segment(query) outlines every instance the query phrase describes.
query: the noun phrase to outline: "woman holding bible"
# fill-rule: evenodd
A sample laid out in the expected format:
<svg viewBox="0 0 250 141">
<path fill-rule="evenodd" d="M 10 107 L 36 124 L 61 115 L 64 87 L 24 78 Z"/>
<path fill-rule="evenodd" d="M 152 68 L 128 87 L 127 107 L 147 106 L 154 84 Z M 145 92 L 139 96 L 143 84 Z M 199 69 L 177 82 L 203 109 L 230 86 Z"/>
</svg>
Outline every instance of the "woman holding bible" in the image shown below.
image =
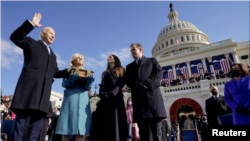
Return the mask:
<svg viewBox="0 0 250 141">
<path fill-rule="evenodd" d="M 127 120 L 124 101 L 123 97 L 122 88 L 123 88 L 125 84 L 124 80 L 125 70 L 121 65 L 121 63 L 118 57 L 112 54 L 107 58 L 108 66 L 107 64 L 107 68 L 102 74 L 102 79 L 99 91 L 99 94 L 101 98 L 97 106 L 96 113 L 95 113 L 97 118 L 93 121 L 94 125 L 92 128 L 91 137 L 91 141 L 126 141 L 128 134 Z"/>
<path fill-rule="evenodd" d="M 64 92 L 64 97 L 60 113 L 55 134 L 59 134 L 63 135 L 62 138 L 63 141 L 69 141 L 70 139 L 70 135 L 75 135 L 76 141 L 83 141 L 85 137 L 84 135 L 88 135 L 90 134 L 91 124 L 92 123 L 91 118 L 91 112 L 89 98 L 89 94 L 88 92 L 91 88 L 92 84 L 94 81 L 94 79 L 92 75 L 85 78 L 81 77 L 80 78 L 78 73 L 74 72 L 72 76 L 71 74 L 68 78 L 63 79 L 62 87 L 66 88 Z M 81 54 L 77 53 L 72 56 L 69 67 L 79 69 L 83 69 L 84 65 L 83 57 Z"/>
</svg>

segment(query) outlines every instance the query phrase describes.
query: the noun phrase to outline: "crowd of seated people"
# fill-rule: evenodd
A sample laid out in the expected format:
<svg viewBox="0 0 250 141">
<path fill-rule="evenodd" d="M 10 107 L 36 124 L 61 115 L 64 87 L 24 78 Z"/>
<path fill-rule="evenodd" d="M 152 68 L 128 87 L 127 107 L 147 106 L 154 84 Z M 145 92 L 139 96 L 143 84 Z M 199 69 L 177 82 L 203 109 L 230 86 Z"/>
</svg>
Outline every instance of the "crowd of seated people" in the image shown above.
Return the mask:
<svg viewBox="0 0 250 141">
<path fill-rule="evenodd" d="M 213 75 L 215 73 L 213 72 L 211 73 L 206 70 L 205 71 L 204 75 L 200 74 L 201 75 L 197 75 L 191 74 L 191 76 L 188 80 L 185 76 L 181 77 L 178 77 L 170 81 L 168 80 L 170 79 L 162 79 L 161 83 L 160 81 L 161 86 L 166 87 L 180 85 L 186 84 L 200 82 L 198 81 L 205 80 L 213 80 L 215 79 Z M 230 73 L 225 73 L 221 68 L 218 75 L 217 73 L 216 77 L 215 75 L 216 79 L 218 79 L 230 77 Z"/>
</svg>

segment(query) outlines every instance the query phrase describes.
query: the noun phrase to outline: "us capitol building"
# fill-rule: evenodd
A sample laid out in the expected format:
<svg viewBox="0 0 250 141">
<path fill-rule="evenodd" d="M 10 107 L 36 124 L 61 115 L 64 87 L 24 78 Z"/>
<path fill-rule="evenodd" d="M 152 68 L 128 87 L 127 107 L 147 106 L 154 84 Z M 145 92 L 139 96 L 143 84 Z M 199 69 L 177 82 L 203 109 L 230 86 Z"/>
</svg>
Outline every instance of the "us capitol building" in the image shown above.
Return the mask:
<svg viewBox="0 0 250 141">
<path fill-rule="evenodd" d="M 168 15 L 169 22 L 160 32 L 157 38 L 157 40 L 151 51 L 152 57 L 155 57 L 158 61 L 162 68 L 167 67 L 171 68 L 175 79 L 177 77 L 176 70 L 178 64 L 185 64 L 189 78 L 192 73 L 190 67 L 190 62 L 199 60 L 204 70 L 210 70 L 210 72 L 215 72 L 214 64 L 213 66 L 207 62 L 215 62 L 215 57 L 224 55 L 226 68 L 230 68 L 231 64 L 228 59 L 229 57 L 236 63 L 241 63 L 245 65 L 249 64 L 249 59 L 242 60 L 240 56 L 249 55 L 250 41 L 237 43 L 232 40 L 234 39 L 228 39 L 212 43 L 209 42 L 209 37 L 201 31 L 193 24 L 189 22 L 180 20 L 178 18 L 178 12 L 173 10 L 173 6 L 171 6 L 170 12 Z M 171 123 L 175 120 L 177 120 L 186 115 L 187 122 L 184 125 L 186 129 L 192 129 L 191 120 L 187 120 L 191 117 L 190 115 L 196 116 L 199 114 L 206 114 L 205 107 L 205 100 L 211 97 L 209 90 L 209 85 L 215 85 L 218 87 L 220 95 L 224 95 L 224 84 L 231 80 L 228 78 L 224 78 L 216 79 L 216 76 L 214 80 L 202 80 L 198 82 L 174 86 L 160 88 L 165 105 L 165 107 L 168 117 L 168 122 Z M 64 95 L 52 91 L 51 101 L 54 101 L 54 105 L 60 105 Z M 91 111 L 94 111 L 96 107 L 96 102 L 100 99 L 97 97 L 90 98 L 91 106 Z M 124 101 L 126 102 L 128 97 L 130 97 L 130 93 L 124 92 Z M 176 39 L 180 40 L 178 46 Z"/>
</svg>

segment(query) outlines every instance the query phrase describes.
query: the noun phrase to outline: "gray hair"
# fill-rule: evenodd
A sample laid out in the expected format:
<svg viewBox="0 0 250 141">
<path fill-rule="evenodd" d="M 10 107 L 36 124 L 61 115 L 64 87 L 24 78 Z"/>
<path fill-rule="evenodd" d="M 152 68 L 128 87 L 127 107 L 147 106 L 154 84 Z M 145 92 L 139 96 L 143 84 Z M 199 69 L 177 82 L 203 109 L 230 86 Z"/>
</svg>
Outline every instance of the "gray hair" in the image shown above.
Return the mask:
<svg viewBox="0 0 250 141">
<path fill-rule="evenodd" d="M 50 29 L 48 28 L 52 29 L 54 28 L 48 27 L 44 27 L 41 31 L 39 37 L 40 40 L 42 40 L 42 35 L 41 37 L 42 32 L 45 33 L 46 33 L 47 29 Z"/>
</svg>

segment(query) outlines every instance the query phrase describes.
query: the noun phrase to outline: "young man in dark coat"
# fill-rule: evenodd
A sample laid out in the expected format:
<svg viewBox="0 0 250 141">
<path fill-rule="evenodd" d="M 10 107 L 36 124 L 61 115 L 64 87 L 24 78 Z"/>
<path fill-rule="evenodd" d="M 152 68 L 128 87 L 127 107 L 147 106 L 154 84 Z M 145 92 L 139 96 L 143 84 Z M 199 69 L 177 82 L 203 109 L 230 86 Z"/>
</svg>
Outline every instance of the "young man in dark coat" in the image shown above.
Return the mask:
<svg viewBox="0 0 250 141">
<path fill-rule="evenodd" d="M 143 54 L 143 47 L 139 44 L 132 44 L 130 47 L 132 57 L 136 60 L 126 66 L 126 85 L 131 88 L 131 92 L 133 104 L 133 118 L 134 122 L 138 123 L 140 138 L 140 140 L 145 141 L 149 141 L 151 133 L 154 141 L 162 141 L 162 136 L 161 129 L 162 125 L 161 120 L 167 117 L 165 108 L 162 96 L 160 90 L 160 82 L 162 78 L 162 71 L 161 67 L 155 58 L 146 58 Z"/>
<path fill-rule="evenodd" d="M 27 140 L 33 140 L 37 141 L 42 127 L 44 115 L 48 114 L 49 105 L 49 101 L 51 93 L 52 82 L 54 81 L 53 78 L 60 78 L 69 76 L 67 70 L 59 71 L 57 65 L 56 60 L 56 56 L 52 50 L 49 45 L 53 43 L 55 37 L 55 33 L 53 29 L 48 27 L 43 28 L 40 34 L 40 39 L 42 40 L 37 41 L 29 37 L 25 37 L 36 27 L 43 27 L 39 23 L 41 19 L 41 14 L 36 13 L 31 21 L 26 20 L 20 27 L 11 34 L 10 39 L 14 43 L 23 50 L 24 58 L 24 62 L 21 74 L 18 81 L 10 109 L 16 113 L 16 118 L 13 130 L 11 136 L 11 141 L 17 141 L 22 140 L 24 127 L 28 117 L 30 117 L 29 122 L 29 127 L 27 131 Z"/>
<path fill-rule="evenodd" d="M 167 119 L 163 120 L 165 119 L 162 119 L 162 141 L 171 141 L 170 136 L 170 129 L 168 125 Z"/>
<path fill-rule="evenodd" d="M 208 99 L 205 102 L 205 107 L 207 115 L 208 124 L 211 125 L 218 125 L 217 115 L 222 115 L 227 114 L 232 112 L 231 108 L 229 107 L 225 101 L 224 96 L 220 95 L 219 96 L 219 91 L 217 87 L 212 85 L 211 87 L 210 85 L 210 92 L 211 92 L 213 96 L 212 96 Z"/>
</svg>

